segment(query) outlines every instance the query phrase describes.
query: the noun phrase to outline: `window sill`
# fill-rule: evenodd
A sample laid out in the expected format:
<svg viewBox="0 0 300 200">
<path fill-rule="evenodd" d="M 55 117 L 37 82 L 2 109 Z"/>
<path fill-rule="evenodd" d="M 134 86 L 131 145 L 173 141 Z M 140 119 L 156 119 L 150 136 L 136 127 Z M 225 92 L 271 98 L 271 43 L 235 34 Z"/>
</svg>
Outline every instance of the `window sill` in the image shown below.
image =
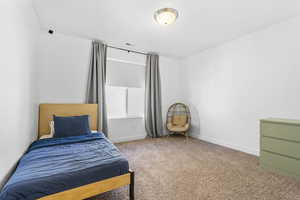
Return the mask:
<svg viewBox="0 0 300 200">
<path fill-rule="evenodd" d="M 111 117 L 107 118 L 110 120 L 119 119 L 142 119 L 145 117 L 141 116 L 127 116 L 123 117 Z"/>
</svg>

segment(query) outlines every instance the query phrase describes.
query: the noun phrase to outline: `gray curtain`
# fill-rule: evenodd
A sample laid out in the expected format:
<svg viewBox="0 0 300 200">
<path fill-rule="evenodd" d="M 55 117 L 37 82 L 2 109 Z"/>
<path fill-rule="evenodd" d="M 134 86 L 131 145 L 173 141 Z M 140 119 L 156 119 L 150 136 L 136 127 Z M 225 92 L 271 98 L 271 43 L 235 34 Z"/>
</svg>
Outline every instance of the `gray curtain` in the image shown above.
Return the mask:
<svg viewBox="0 0 300 200">
<path fill-rule="evenodd" d="M 92 44 L 92 48 L 90 62 L 90 66 L 88 80 L 88 86 L 87 90 L 86 103 L 94 103 L 98 104 L 98 131 L 104 132 L 103 133 L 107 136 L 108 136 L 108 128 L 107 115 L 105 95 L 106 72 L 106 60 L 107 46 L 101 42 L 99 41 L 93 41 Z"/>
<path fill-rule="evenodd" d="M 159 67 L 159 56 L 154 54 L 148 54 L 147 57 L 146 62 L 146 66 L 145 89 L 145 126 L 148 137 L 153 137 L 151 138 L 159 137 L 163 135 L 163 124 L 162 120 L 161 101 L 161 85 Z"/>
</svg>

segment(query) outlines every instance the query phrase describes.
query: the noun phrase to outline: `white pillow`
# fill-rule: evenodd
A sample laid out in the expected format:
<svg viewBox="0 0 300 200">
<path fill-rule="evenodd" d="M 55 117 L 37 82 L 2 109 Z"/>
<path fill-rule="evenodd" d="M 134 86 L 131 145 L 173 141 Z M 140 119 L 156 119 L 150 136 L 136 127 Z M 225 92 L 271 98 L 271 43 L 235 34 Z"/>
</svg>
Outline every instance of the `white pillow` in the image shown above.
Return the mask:
<svg viewBox="0 0 300 200">
<path fill-rule="evenodd" d="M 54 126 L 54 122 L 52 119 L 49 123 L 50 129 L 50 134 L 53 138 L 53 136 L 55 132 Z"/>
<path fill-rule="evenodd" d="M 49 133 L 48 135 L 44 135 L 39 138 L 42 139 L 52 138 L 53 136 L 52 137 Z"/>
<path fill-rule="evenodd" d="M 49 121 L 50 133 L 51 134 L 44 135 L 40 137 L 40 139 L 53 138 L 54 132 L 55 132 L 54 129 L 54 121 L 52 120 L 53 121 Z"/>
</svg>

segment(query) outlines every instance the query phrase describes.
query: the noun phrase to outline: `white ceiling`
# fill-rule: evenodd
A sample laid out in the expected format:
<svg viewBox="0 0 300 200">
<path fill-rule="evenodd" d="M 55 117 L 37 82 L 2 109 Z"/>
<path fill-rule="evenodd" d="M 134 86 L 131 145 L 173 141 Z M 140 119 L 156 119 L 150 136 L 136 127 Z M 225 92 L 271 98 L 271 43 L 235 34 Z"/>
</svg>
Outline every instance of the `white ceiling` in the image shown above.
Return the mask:
<svg viewBox="0 0 300 200">
<path fill-rule="evenodd" d="M 61 33 L 100 39 L 112 45 L 120 47 L 125 47 L 126 42 L 135 44 L 134 49 L 145 51 L 154 51 L 166 56 L 183 57 L 232 39 L 288 18 L 298 15 L 300 8 L 300 0 L 117 0 L 35 0 L 34 2 L 42 27 L 46 29 L 50 28 Z M 167 26 L 161 26 L 155 23 L 153 16 L 155 10 L 164 7 L 171 7 L 179 10 L 179 17 L 175 24 Z"/>
</svg>

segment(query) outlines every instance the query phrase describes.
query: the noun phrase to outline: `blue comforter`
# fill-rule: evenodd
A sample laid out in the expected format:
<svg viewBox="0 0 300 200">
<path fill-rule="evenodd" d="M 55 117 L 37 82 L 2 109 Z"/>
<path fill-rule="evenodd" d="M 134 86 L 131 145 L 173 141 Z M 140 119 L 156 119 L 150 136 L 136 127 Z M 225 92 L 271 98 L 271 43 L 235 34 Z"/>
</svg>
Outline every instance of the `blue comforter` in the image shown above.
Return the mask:
<svg viewBox="0 0 300 200">
<path fill-rule="evenodd" d="M 87 184 L 127 173 L 129 169 L 127 160 L 123 157 L 115 146 L 101 133 L 97 133 L 88 135 L 59 138 L 44 139 L 33 142 L 26 153 L 20 160 L 16 170 L 9 180 L 3 188 L 0 194 L 0 200 L 15 200 L 22 199 L 31 200 Z"/>
</svg>

